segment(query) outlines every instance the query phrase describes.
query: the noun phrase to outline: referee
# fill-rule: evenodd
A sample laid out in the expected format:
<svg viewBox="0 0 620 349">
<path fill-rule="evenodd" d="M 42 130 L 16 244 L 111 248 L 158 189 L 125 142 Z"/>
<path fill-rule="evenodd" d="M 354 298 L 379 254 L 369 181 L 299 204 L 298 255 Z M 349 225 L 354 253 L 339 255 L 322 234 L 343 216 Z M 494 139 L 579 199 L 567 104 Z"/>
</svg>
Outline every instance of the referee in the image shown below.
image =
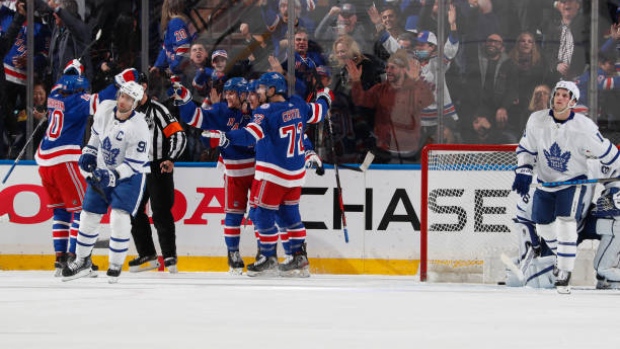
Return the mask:
<svg viewBox="0 0 620 349">
<path fill-rule="evenodd" d="M 132 220 L 132 234 L 138 253 L 138 257 L 128 262 L 130 272 L 138 272 L 159 268 L 158 258 L 153 239 L 149 218 L 145 212 L 146 204 L 150 200 L 153 222 L 158 234 L 159 242 L 165 266 L 171 274 L 178 272 L 177 263 L 175 225 L 171 210 L 174 202 L 174 186 L 173 175 L 174 161 L 182 155 L 187 143 L 186 135 L 181 125 L 168 109 L 145 93 L 141 103 L 135 110 L 144 113 L 151 135 L 151 146 L 149 156 L 151 171 L 146 178 L 146 189 L 137 214 Z M 148 76 L 144 73 L 140 73 L 138 81 L 147 92 L 148 88 Z"/>
</svg>

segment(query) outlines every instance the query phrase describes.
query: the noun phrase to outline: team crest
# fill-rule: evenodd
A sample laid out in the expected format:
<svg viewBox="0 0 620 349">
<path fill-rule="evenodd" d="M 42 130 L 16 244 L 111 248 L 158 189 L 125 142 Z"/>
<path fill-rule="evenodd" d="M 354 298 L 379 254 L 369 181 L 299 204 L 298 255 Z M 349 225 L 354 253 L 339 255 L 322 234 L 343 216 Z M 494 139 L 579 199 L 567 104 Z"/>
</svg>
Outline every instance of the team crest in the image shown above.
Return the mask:
<svg viewBox="0 0 620 349">
<path fill-rule="evenodd" d="M 568 161 L 570 160 L 571 154 L 569 151 L 562 153 L 561 149 L 555 141 L 549 150 L 543 150 L 543 152 L 547 161 L 548 166 L 553 169 L 559 172 L 565 172 L 568 170 L 567 167 Z"/>
<path fill-rule="evenodd" d="M 112 144 L 108 137 L 106 137 L 103 142 L 102 147 L 101 147 L 103 151 L 102 153 L 104 160 L 107 165 L 112 165 L 116 163 L 116 159 L 120 152 L 121 151 L 117 148 L 112 148 Z"/>
</svg>

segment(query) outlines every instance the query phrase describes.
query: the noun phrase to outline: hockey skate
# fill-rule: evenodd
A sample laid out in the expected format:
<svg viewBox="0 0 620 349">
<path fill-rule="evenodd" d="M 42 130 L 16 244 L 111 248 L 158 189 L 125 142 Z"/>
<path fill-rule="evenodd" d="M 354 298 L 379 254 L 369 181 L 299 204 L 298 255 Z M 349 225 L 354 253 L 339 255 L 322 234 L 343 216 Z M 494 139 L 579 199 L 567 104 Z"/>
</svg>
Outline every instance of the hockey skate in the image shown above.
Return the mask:
<svg viewBox="0 0 620 349">
<path fill-rule="evenodd" d="M 69 257 L 67 253 L 57 253 L 54 265 L 55 271 L 54 273 L 54 277 L 61 277 L 62 275 L 62 270 L 67 266 L 69 259 Z"/>
<path fill-rule="evenodd" d="M 77 258 L 72 262 L 63 268 L 62 273 L 63 278 L 62 281 L 68 281 L 83 277 L 89 276 L 92 272 L 92 264 L 90 256 L 84 258 Z"/>
<path fill-rule="evenodd" d="M 232 275 L 242 275 L 245 265 L 242 258 L 241 257 L 239 252 L 238 250 L 236 251 L 230 251 L 228 252 L 228 256 L 229 274 Z"/>
<path fill-rule="evenodd" d="M 160 267 L 160 264 L 157 255 L 153 255 L 147 256 L 138 257 L 128 262 L 129 267 L 129 271 L 132 273 L 141 272 L 156 269 Z"/>
<path fill-rule="evenodd" d="M 278 261 L 276 255 L 268 257 L 261 254 L 257 260 L 253 263 L 247 266 L 247 275 L 251 277 L 262 276 L 278 276 Z"/>
<path fill-rule="evenodd" d="M 286 259 L 283 263 L 278 266 L 280 276 L 285 277 L 295 277 L 306 278 L 310 276 L 309 267 L 309 263 L 307 258 L 307 254 L 305 250 L 305 244 L 300 250 L 294 253 L 290 259 Z"/>
<path fill-rule="evenodd" d="M 108 269 L 106 274 L 108 277 L 108 282 L 111 284 L 117 283 L 121 273 L 121 270 L 122 266 L 120 265 L 111 264 Z"/>
<path fill-rule="evenodd" d="M 571 272 L 566 271 L 557 269 L 553 271 L 556 276 L 555 287 L 558 293 L 561 294 L 570 294 L 571 292 L 570 285 L 569 285 L 571 274 Z"/>
<path fill-rule="evenodd" d="M 164 261 L 164 266 L 168 269 L 169 273 L 173 274 L 178 273 L 177 260 L 177 258 L 175 257 L 166 257 Z"/>
</svg>

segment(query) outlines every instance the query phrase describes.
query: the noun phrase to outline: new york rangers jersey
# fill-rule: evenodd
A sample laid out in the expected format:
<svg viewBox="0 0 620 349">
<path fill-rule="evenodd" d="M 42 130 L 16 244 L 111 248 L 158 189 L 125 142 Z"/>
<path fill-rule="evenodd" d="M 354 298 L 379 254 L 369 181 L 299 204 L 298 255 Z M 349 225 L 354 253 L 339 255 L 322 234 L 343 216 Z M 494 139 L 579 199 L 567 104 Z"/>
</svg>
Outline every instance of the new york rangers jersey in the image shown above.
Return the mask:
<svg viewBox="0 0 620 349">
<path fill-rule="evenodd" d="M 91 137 L 87 145 L 98 149 L 97 160 L 97 168 L 105 168 L 117 171 L 121 180 L 130 177 L 135 174 L 150 173 L 149 159 L 150 133 L 144 114 L 134 111 L 128 119 L 120 120 L 116 118 L 116 101 L 109 100 L 102 102 L 94 116 Z"/>
<path fill-rule="evenodd" d="M 102 100 L 114 99 L 117 89 L 113 83 L 99 93 L 95 94 L 80 93 L 68 95 L 62 95 L 58 89 L 53 89 L 47 101 L 48 111 L 48 127 L 35 155 L 36 163 L 40 166 L 51 166 L 66 162 L 77 161 L 81 154 L 81 149 L 84 139 L 84 134 L 88 117 L 96 112 L 99 104 Z"/>
<path fill-rule="evenodd" d="M 566 122 L 558 122 L 554 119 L 552 110 L 542 110 L 532 114 L 527 122 L 526 129 L 519 143 L 517 151 L 518 166 L 535 165 L 538 182 L 546 182 L 563 181 L 587 178 L 588 172 L 587 159 L 598 159 L 602 165 L 609 166 L 612 171 L 617 171 L 620 166 L 618 161 L 619 155 L 618 149 L 607 139 L 601 135 L 595 123 L 590 119 L 582 114 L 572 112 Z M 540 189 L 547 191 L 555 191 L 567 188 L 564 186 L 551 188 L 544 187 Z"/>
<path fill-rule="evenodd" d="M 191 126 L 205 130 L 217 130 L 225 132 L 241 129 L 247 125 L 251 119 L 250 115 L 243 114 L 241 110 L 229 108 L 225 102 L 218 102 L 206 108 L 198 107 L 193 103 L 188 103 L 178 107 L 182 120 Z M 232 177 L 240 177 L 253 175 L 255 166 L 255 154 L 253 146 L 243 145 L 231 145 L 225 148 L 220 148 L 220 162 L 224 167 L 225 175 Z"/>
<path fill-rule="evenodd" d="M 180 17 L 173 17 L 168 23 L 164 36 L 162 48 L 155 62 L 154 66 L 162 69 L 169 67 L 172 72 L 176 74 L 182 73 L 180 65 L 183 59 L 189 57 L 190 46 L 195 36 L 195 33 L 191 33 L 187 23 Z"/>
<path fill-rule="evenodd" d="M 305 149 L 303 143 L 307 123 L 317 123 L 323 120 L 328 110 L 328 104 L 322 99 L 315 103 L 307 103 L 298 96 L 292 95 L 288 101 L 262 104 L 255 112 L 253 120 L 244 129 L 227 133 L 231 144 L 249 144 L 256 141 L 256 169 L 255 178 L 272 182 L 282 186 L 291 188 L 303 185 L 305 177 Z"/>
</svg>

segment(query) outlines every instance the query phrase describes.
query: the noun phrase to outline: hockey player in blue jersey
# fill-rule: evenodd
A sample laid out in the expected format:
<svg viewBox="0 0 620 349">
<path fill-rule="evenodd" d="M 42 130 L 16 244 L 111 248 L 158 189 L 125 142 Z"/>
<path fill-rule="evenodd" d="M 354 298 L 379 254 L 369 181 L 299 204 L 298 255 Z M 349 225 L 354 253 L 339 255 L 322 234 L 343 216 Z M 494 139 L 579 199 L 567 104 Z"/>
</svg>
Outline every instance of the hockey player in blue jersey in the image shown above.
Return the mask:
<svg viewBox="0 0 620 349">
<path fill-rule="evenodd" d="M 162 5 L 161 20 L 161 27 L 163 39 L 162 47 L 153 66 L 150 70 L 151 73 L 157 72 L 161 73 L 167 69 L 172 74 L 182 75 L 184 69 L 183 64 L 189 59 L 190 46 L 196 35 L 196 31 L 188 17 L 184 14 L 185 6 L 185 0 L 165 0 Z"/>
<path fill-rule="evenodd" d="M 256 204 L 254 223 L 259 235 L 259 254 L 255 262 L 247 266 L 248 276 L 271 275 L 282 273 L 307 273 L 309 263 L 304 246 L 306 233 L 298 207 L 306 171 L 303 138 L 307 123 L 317 123 L 324 119 L 332 99 L 329 89 L 318 92 L 317 103 L 307 103 L 300 98 L 294 95 L 287 99 L 287 82 L 280 73 L 270 72 L 262 75 L 258 81 L 258 93 L 260 101 L 264 103 L 253 113 L 254 117 L 252 122 L 242 129 L 225 133 L 215 130 L 203 132 L 203 137 L 219 139 L 219 146 L 225 148 L 231 145 L 255 145 L 256 159 L 255 188 L 252 199 Z M 282 218 L 288 232 L 293 259 L 279 266 L 276 255 L 276 246 L 278 239 L 278 230 L 275 223 L 276 214 L 279 209 L 283 212 Z"/>
<path fill-rule="evenodd" d="M 129 69 L 115 77 L 116 84 L 111 84 L 99 93 L 89 94 L 89 81 L 82 76 L 83 67 L 78 60 L 72 60 L 64 70 L 64 74 L 54 86 L 49 96 L 47 113 L 49 122 L 46 132 L 38 147 L 35 157 L 42 183 L 48 196 L 49 208 L 53 210 L 53 240 L 56 257 L 55 266 L 55 276 L 59 277 L 68 260 L 75 256 L 75 245 L 86 184 L 79 170 L 78 164 L 86 126 L 89 116 L 95 113 L 100 101 L 115 98 L 117 87 L 123 81 L 137 77 L 137 70 Z"/>
<path fill-rule="evenodd" d="M 248 195 L 254 178 L 255 156 L 253 144 L 236 146 L 221 147 L 219 164 L 224 167 L 225 199 L 225 217 L 224 236 L 228 251 L 229 272 L 234 275 L 240 275 L 245 265 L 239 253 L 239 246 L 242 221 L 248 205 Z M 218 130 L 222 132 L 237 130 L 246 126 L 252 118 L 248 111 L 244 111 L 242 107 L 247 95 L 247 81 L 239 76 L 226 81 L 223 88 L 225 100 L 214 104 L 198 107 L 192 102 L 189 90 L 173 79 L 173 86 L 170 92 L 179 106 L 179 110 L 182 120 L 191 126 L 206 130 Z M 211 144 L 212 148 L 218 146 L 217 140 Z"/>
<path fill-rule="evenodd" d="M 127 252 L 131 234 L 131 224 L 130 215 L 135 215 L 141 200 L 146 180 L 145 173 L 150 172 L 149 160 L 150 134 L 144 115 L 135 111 L 144 94 L 143 86 L 133 81 L 122 84 L 116 101 L 103 101 L 94 116 L 91 136 L 87 145 L 83 148 L 79 163 L 80 168 L 91 175 L 87 178 L 88 186 L 86 191 L 77 240 L 76 259 L 62 270 L 63 282 L 92 274 L 91 252 L 99 236 L 97 229 L 103 215 L 111 208 L 110 219 L 109 268 L 107 272 L 110 283 L 115 283 L 120 275 Z"/>
</svg>

